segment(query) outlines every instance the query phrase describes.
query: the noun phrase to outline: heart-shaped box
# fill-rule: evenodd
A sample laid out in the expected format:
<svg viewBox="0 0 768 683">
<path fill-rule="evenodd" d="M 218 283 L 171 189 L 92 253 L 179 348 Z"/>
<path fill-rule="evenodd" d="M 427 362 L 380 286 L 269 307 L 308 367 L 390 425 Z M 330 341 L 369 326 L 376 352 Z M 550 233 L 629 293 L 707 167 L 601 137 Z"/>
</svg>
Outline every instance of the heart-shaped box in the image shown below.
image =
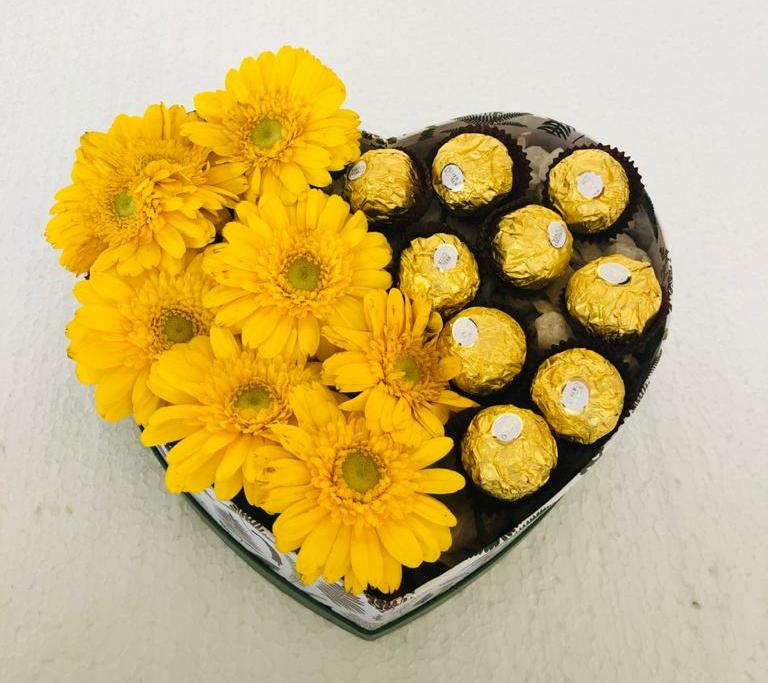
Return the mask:
<svg viewBox="0 0 768 683">
<path fill-rule="evenodd" d="M 548 482 L 536 492 L 514 503 L 504 503 L 487 497 L 470 483 L 463 491 L 445 497 L 460 522 L 453 531 L 454 545 L 435 562 L 404 572 L 401 588 L 390 596 L 372 590 L 357 596 L 346 593 L 342 584 L 330 584 L 321 579 L 310 585 L 303 585 L 295 569 L 296 552 L 278 553 L 271 529 L 273 518 L 248 503 L 242 493 L 230 502 L 218 500 L 210 489 L 186 497 L 215 531 L 255 569 L 288 595 L 336 624 L 364 638 L 374 639 L 413 619 L 448 598 L 500 558 L 545 515 L 600 455 L 609 435 L 588 446 L 558 439 L 559 461 Z M 597 237 L 574 235 L 573 268 L 604 254 L 619 253 L 649 259 L 663 290 L 663 308 L 639 342 L 612 349 L 582 338 L 547 348 L 537 336 L 535 319 L 546 311 L 563 310 L 563 290 L 570 271 L 546 289 L 533 293 L 511 288 L 503 289 L 504 301 L 500 300 L 498 290 L 482 286 L 475 302 L 505 308 L 528 330 L 531 365 L 565 346 L 590 346 L 609 356 L 621 373 L 626 386 L 625 418 L 638 403 L 661 353 L 672 286 L 671 264 L 651 201 L 639 184 L 633 209 L 610 234 Z M 520 165 L 530 167 L 530 180 L 525 187 L 512 187 L 518 201 L 545 203 L 546 175 L 553 161 L 572 149 L 596 144 L 570 125 L 528 114 L 496 112 L 466 116 L 399 138 L 384 139 L 365 133 L 362 150 L 385 147 L 398 148 L 408 153 L 425 172 L 438 146 L 461 130 L 488 130 L 525 151 Z M 393 275 L 396 279 L 397 256 L 412 237 L 441 229 L 459 234 L 481 258 L 481 280 L 489 264 L 483 265 L 481 224 L 486 216 L 470 217 L 450 213 L 430 191 L 410 221 L 382 227 L 394 248 Z M 446 434 L 453 437 L 456 445 L 443 464 L 461 469 L 458 452 L 461 437 L 476 410 L 468 410 L 455 416 L 446 426 Z M 485 406 L 505 402 L 503 393 L 479 400 Z M 343 174 L 337 176 L 331 189 L 339 195 L 343 190 Z M 166 446 L 152 449 L 165 466 Z M 518 385 L 530 380 L 524 369 Z"/>
</svg>

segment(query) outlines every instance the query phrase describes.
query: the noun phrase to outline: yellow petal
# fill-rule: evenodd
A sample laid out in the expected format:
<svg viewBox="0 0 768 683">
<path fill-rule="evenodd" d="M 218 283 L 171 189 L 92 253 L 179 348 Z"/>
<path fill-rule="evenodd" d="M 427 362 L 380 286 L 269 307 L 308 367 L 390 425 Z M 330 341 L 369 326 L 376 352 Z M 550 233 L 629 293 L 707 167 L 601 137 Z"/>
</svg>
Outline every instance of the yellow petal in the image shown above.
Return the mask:
<svg viewBox="0 0 768 683">
<path fill-rule="evenodd" d="M 416 493 L 409 500 L 413 511 L 425 519 L 439 525 L 452 526 L 456 525 L 456 519 L 446 506 L 433 498 L 429 496 Z"/>
<path fill-rule="evenodd" d="M 418 421 L 431 436 L 442 436 L 444 433 L 443 422 L 431 411 L 429 406 L 422 405 L 416 407 L 416 412 Z"/>
<path fill-rule="evenodd" d="M 278 437 L 283 447 L 290 452 L 299 457 L 304 458 L 309 457 L 314 451 L 314 443 L 310 435 L 298 427 L 291 425 L 272 425 L 271 429 Z"/>
<path fill-rule="evenodd" d="M 269 487 L 289 487 L 307 485 L 310 481 L 310 473 L 307 467 L 303 461 L 293 458 L 284 458 L 277 460 L 271 460 L 265 468 L 265 474 Z"/>
<path fill-rule="evenodd" d="M 403 333 L 405 312 L 405 305 L 403 296 L 399 289 L 394 288 L 389 291 L 387 298 L 387 315 L 386 319 L 388 328 L 393 334 L 398 335 Z"/>
<path fill-rule="evenodd" d="M 399 587 L 402 580 L 402 565 L 387 551 L 383 550 L 382 554 L 383 562 L 383 566 L 382 579 L 378 585 L 379 589 L 386 593 L 390 593 L 394 591 Z"/>
<path fill-rule="evenodd" d="M 288 316 L 284 316 L 279 318 L 272 331 L 271 335 L 264 340 L 258 347 L 260 355 L 266 358 L 274 358 L 286 350 L 289 345 L 290 333 L 296 329 L 296 320 Z M 246 335 L 246 329 L 244 328 L 243 334 L 244 340 Z"/>
<path fill-rule="evenodd" d="M 417 469 L 427 467 L 440 459 L 450 452 L 453 446 L 453 439 L 444 436 L 431 439 L 424 442 L 411 454 L 410 459 L 413 465 Z"/>
<path fill-rule="evenodd" d="M 285 207 L 276 195 L 270 194 L 263 194 L 259 200 L 259 212 L 262 218 L 276 231 L 286 231 L 289 227 L 289 219 Z"/>
<path fill-rule="evenodd" d="M 376 584 L 381 580 L 383 565 L 380 542 L 375 530 L 370 527 L 365 526 L 354 528 L 350 545 L 350 556 L 352 569 L 359 579 L 370 584 Z"/>
<path fill-rule="evenodd" d="M 242 435 L 235 438 L 226 449 L 216 474 L 217 480 L 222 479 L 222 480 L 229 479 L 237 472 L 239 472 L 252 446 L 250 437 Z"/>
<path fill-rule="evenodd" d="M 202 491 L 208 488 L 214 483 L 215 475 L 221 456 L 219 455 L 211 458 L 201 464 L 199 468 L 191 472 L 182 474 L 183 490 L 193 493 Z"/>
<path fill-rule="evenodd" d="M 116 421 L 128 416 L 132 411 L 132 390 L 138 374 L 132 370 L 120 370 L 111 372 L 102 377 L 96 389 L 95 396 L 96 408 L 98 412 L 105 420 Z"/>
<path fill-rule="evenodd" d="M 212 326 L 210 330 L 210 342 L 214 355 L 218 358 L 228 358 L 237 356 L 240 351 L 239 345 L 231 331 L 225 328 L 217 326 Z"/>
<path fill-rule="evenodd" d="M 303 542 L 296 561 L 296 570 L 301 573 L 316 572 L 324 567 L 327 558 L 333 545 L 341 523 L 329 515 L 324 519 L 311 531 Z"/>
<path fill-rule="evenodd" d="M 323 574 L 327 581 L 331 583 L 335 583 L 345 575 L 349 570 L 351 565 L 350 554 L 352 527 L 348 525 L 343 525 L 339 528 L 325 563 Z"/>
<path fill-rule="evenodd" d="M 318 348 L 320 340 L 320 327 L 318 321 L 314 316 L 309 315 L 297 320 L 298 343 L 302 353 L 308 356 L 314 355 Z"/>
<path fill-rule="evenodd" d="M 214 484 L 214 495 L 220 500 L 231 500 L 234 496 L 238 494 L 243 487 L 242 472 L 238 469 L 228 478 L 222 478 L 219 473 L 220 467 L 216 472 Z"/>
<path fill-rule="evenodd" d="M 289 487 L 288 486 L 266 491 L 257 504 L 270 514 L 276 514 L 284 511 L 304 500 L 310 487 L 305 485 Z"/>
<path fill-rule="evenodd" d="M 308 187 L 307 179 L 299 166 L 295 163 L 285 162 L 278 167 L 278 171 L 280 179 L 292 194 L 299 195 L 306 191 Z"/>
<path fill-rule="evenodd" d="M 310 509 L 296 514 L 290 514 L 296 505 L 280 515 L 273 525 L 273 532 L 275 536 L 277 549 L 281 552 L 288 552 L 300 546 L 318 523 L 329 514 L 324 508 L 313 505 Z"/>
<path fill-rule="evenodd" d="M 424 561 L 429 562 L 434 562 L 439 558 L 442 547 L 440 543 L 441 535 L 434 532 L 435 528 L 443 529 L 447 531 L 447 527 L 438 527 L 415 515 L 407 515 L 403 521 L 404 524 L 407 524 L 420 544 Z M 450 531 L 448 535 L 450 538 Z"/>
<path fill-rule="evenodd" d="M 179 233 L 171 227 L 167 225 L 155 233 L 157 241 L 164 250 L 174 258 L 181 258 L 184 254 L 186 250 L 185 242 Z"/>
<path fill-rule="evenodd" d="M 256 348 L 268 337 L 273 333 L 275 328 L 282 318 L 280 312 L 275 309 L 264 308 L 256 311 L 248 319 L 243 326 L 242 337 L 244 345 L 252 348 Z"/>
<path fill-rule="evenodd" d="M 203 406 L 193 406 L 181 405 L 179 406 L 166 406 L 155 411 L 151 417 L 148 424 L 141 434 L 141 443 L 145 446 L 161 445 L 181 440 L 201 428 Z M 198 416 L 189 411 L 194 408 L 198 408 Z"/>
<path fill-rule="evenodd" d="M 464 487 L 465 481 L 463 476 L 457 472 L 451 470 L 436 468 L 422 470 L 414 476 L 413 480 L 416 485 L 418 492 L 434 494 L 448 494 L 459 490 Z"/>
<path fill-rule="evenodd" d="M 418 566 L 424 560 L 420 544 L 410 528 L 401 523 L 390 520 L 386 520 L 377 527 L 378 535 L 387 551 L 398 561 L 404 565 L 413 568 Z"/>
</svg>

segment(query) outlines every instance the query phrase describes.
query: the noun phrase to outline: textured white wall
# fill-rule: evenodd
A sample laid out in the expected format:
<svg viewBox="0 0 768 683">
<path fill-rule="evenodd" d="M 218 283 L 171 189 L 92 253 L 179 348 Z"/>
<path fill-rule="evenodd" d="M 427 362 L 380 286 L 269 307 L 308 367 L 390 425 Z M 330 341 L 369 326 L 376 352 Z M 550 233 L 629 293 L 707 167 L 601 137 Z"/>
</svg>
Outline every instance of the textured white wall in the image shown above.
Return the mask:
<svg viewBox="0 0 768 683">
<path fill-rule="evenodd" d="M 768 16 L 764 1 L 698 2 L 439 2 L 225 2 L 15 3 L 0 0 L 0 231 L 0 284 L 0 682 L 33 681 L 314 680 L 766 681 L 768 617 L 768 444 L 765 431 L 766 337 L 766 63 Z M 163 492 L 160 470 L 128 424 L 106 425 L 94 415 L 90 390 L 78 386 L 65 355 L 64 327 L 73 310 L 69 277 L 41 237 L 53 192 L 64 185 L 81 130 L 107 128 L 114 114 L 160 100 L 190 104 L 194 91 L 220 86 L 226 69 L 250 53 L 286 42 L 308 46 L 339 72 L 366 128 L 389 136 L 458 114 L 495 109 L 524 110 L 553 116 L 628 150 L 637 160 L 663 223 L 675 266 L 675 311 L 664 357 L 642 405 L 581 484 L 505 560 L 445 605 L 377 643 L 359 641 L 282 595 L 225 547 L 185 503 Z"/>
</svg>

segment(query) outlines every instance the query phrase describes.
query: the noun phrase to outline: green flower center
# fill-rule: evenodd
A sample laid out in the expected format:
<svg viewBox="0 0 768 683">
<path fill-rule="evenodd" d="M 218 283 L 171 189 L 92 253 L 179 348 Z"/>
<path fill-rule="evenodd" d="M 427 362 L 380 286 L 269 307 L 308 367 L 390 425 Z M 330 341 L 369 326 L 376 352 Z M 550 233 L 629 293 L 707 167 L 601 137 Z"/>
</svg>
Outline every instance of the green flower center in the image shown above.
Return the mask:
<svg viewBox="0 0 768 683">
<path fill-rule="evenodd" d="M 285 269 L 284 274 L 289 283 L 294 289 L 304 291 L 313 291 L 317 289 L 320 283 L 322 272 L 319 264 L 305 257 L 300 257 L 290 263 Z"/>
<path fill-rule="evenodd" d="M 342 476 L 347 486 L 351 489 L 361 494 L 365 494 L 376 486 L 381 477 L 377 462 L 369 453 L 361 450 L 349 452 L 342 465 Z"/>
<path fill-rule="evenodd" d="M 280 140 L 282 133 L 282 126 L 279 120 L 268 118 L 264 118 L 255 124 L 250 133 L 250 143 L 261 149 L 268 149 L 274 146 Z"/>
<path fill-rule="evenodd" d="M 272 394 L 265 386 L 257 385 L 246 389 L 239 394 L 234 403 L 235 409 L 240 412 L 245 411 L 258 411 L 266 409 L 271 405 L 273 398 Z"/>
<path fill-rule="evenodd" d="M 165 318 L 163 325 L 163 331 L 167 340 L 173 343 L 181 343 L 189 341 L 194 335 L 195 327 L 192 320 L 180 313 L 172 313 Z"/>
<path fill-rule="evenodd" d="M 133 197 L 126 191 L 122 191 L 116 195 L 113 201 L 114 210 L 119 217 L 124 218 L 128 218 L 134 214 L 136 206 Z"/>
<path fill-rule="evenodd" d="M 400 356 L 394 364 L 394 368 L 402 373 L 404 381 L 411 384 L 415 384 L 419 382 L 422 376 L 420 367 L 415 359 L 411 356 Z"/>
</svg>

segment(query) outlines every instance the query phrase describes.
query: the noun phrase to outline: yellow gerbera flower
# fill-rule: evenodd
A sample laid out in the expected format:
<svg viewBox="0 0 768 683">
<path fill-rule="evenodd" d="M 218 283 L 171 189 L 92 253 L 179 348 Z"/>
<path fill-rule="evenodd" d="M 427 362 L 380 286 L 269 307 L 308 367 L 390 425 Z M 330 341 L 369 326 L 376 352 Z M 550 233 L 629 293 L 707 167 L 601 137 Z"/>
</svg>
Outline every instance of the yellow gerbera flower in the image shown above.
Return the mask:
<svg viewBox="0 0 768 683">
<path fill-rule="evenodd" d="M 231 69 L 226 76 L 225 90 L 200 93 L 194 98 L 196 110 L 204 121 L 186 124 L 184 131 L 194 142 L 212 149 L 228 162 L 245 165 L 250 187 L 248 199 L 266 192 L 279 194 L 285 203 L 290 203 L 305 192 L 308 185 L 324 187 L 332 182 L 328 170 L 339 170 L 359 156 L 359 118 L 353 111 L 339 108 L 346 97 L 345 86 L 334 73 L 306 50 L 284 46 L 277 53 L 265 52 L 255 58 L 244 58 L 239 70 Z"/>
<path fill-rule="evenodd" d="M 67 328 L 67 335 L 71 341 L 68 354 L 77 364 L 77 375 L 81 382 L 96 385 L 95 400 L 98 413 L 105 419 L 112 421 L 124 418 L 132 413 L 137 423 L 144 424 L 162 402 L 147 386 L 150 370 L 162 352 L 177 344 L 190 341 L 195 335 L 206 335 L 213 320 L 213 313 L 203 305 L 203 296 L 215 285 L 201 268 L 202 254 L 184 259 L 190 263 L 184 270 L 183 262 L 173 262 L 173 266 L 144 272 L 141 276 L 125 278 L 118 276 L 114 271 L 93 273 L 90 279 L 78 282 L 73 291 L 81 305 Z"/>
<path fill-rule="evenodd" d="M 282 359 L 266 360 L 243 347 L 229 330 L 213 326 L 208 337 L 198 337 L 163 354 L 152 370 L 149 381 L 150 389 L 171 405 L 159 409 L 152 416 L 141 438 L 143 445 L 150 446 L 179 441 L 168 451 L 167 488 L 173 492 L 198 492 L 214 484 L 216 497 L 228 501 L 244 487 L 243 474 L 258 468 L 259 448 L 275 439 L 269 428 L 292 419 L 288 396 L 292 387 L 315 376 L 317 372 L 302 361 L 286 362 Z M 247 498 L 253 502 L 257 497 L 254 487 L 245 481 Z"/>
<path fill-rule="evenodd" d="M 107 269 L 115 265 L 120 275 L 135 275 L 145 269 L 158 266 L 162 258 L 178 259 L 190 248 L 200 248 L 214 239 L 215 229 L 212 221 L 225 206 L 233 206 L 246 188 L 243 165 L 214 165 L 211 151 L 194 144 L 180 134 L 182 124 L 196 118 L 177 105 L 169 107 L 160 104 L 149 106 L 143 116 L 118 115 L 108 133 L 86 133 L 81 139 L 72 173 L 73 184 L 59 191 L 46 232 L 47 239 L 56 249 L 62 249 L 61 264 L 75 273 Z"/>
<path fill-rule="evenodd" d="M 219 283 L 204 300 L 207 305 L 218 308 L 216 323 L 241 332 L 244 345 L 255 348 L 265 357 L 300 354 L 312 356 L 319 348 L 321 320 L 340 319 L 354 324 L 362 322 L 361 297 L 372 289 L 385 289 L 391 285 L 391 276 L 383 269 L 391 260 L 391 248 L 382 233 L 368 232 L 366 216 L 359 211 L 350 216 L 349 205 L 337 196 L 328 196 L 319 190 L 310 190 L 303 199 L 286 208 L 274 194 L 263 195 L 257 204 L 242 201 L 237 207 L 237 221 L 229 223 L 223 230 L 225 243 L 214 245 L 207 252 L 203 268 Z"/>
<path fill-rule="evenodd" d="M 456 519 L 446 506 L 429 495 L 451 493 L 464 487 L 464 478 L 455 471 L 437 468 L 425 469 L 451 451 L 452 439 L 445 437 L 430 439 L 415 447 L 403 445 L 384 433 L 368 428 L 362 416 L 346 416 L 337 406 L 332 393 L 318 384 L 300 386 L 292 392 L 290 402 L 299 425 L 282 425 L 271 428 L 279 435 L 281 447 L 271 447 L 266 465 L 261 473 L 264 498 L 262 505 L 269 513 L 281 513 L 273 527 L 278 550 L 286 552 L 300 548 L 295 566 L 305 584 L 322 577 L 333 583 L 343 577 L 346 590 L 357 593 L 370 585 L 390 593 L 400 585 L 402 566 L 417 567 L 423 562 L 434 562 L 451 544 L 450 527 L 456 525 Z"/>
<path fill-rule="evenodd" d="M 436 340 L 442 326 L 440 316 L 432 311 L 430 303 L 422 299 L 411 300 L 396 289 L 388 291 L 371 291 L 363 298 L 364 314 L 361 325 L 333 324 L 322 330 L 329 341 L 343 350 L 324 361 L 322 381 L 346 393 L 361 393 L 341 404 L 341 408 L 352 411 L 364 411 L 368 428 L 391 433 L 401 441 L 413 443 L 428 437 L 441 436 L 451 411 L 477 406 L 475 402 L 448 389 L 448 381 L 461 371 L 460 360 L 452 356 L 441 356 L 436 345 Z"/>
</svg>

